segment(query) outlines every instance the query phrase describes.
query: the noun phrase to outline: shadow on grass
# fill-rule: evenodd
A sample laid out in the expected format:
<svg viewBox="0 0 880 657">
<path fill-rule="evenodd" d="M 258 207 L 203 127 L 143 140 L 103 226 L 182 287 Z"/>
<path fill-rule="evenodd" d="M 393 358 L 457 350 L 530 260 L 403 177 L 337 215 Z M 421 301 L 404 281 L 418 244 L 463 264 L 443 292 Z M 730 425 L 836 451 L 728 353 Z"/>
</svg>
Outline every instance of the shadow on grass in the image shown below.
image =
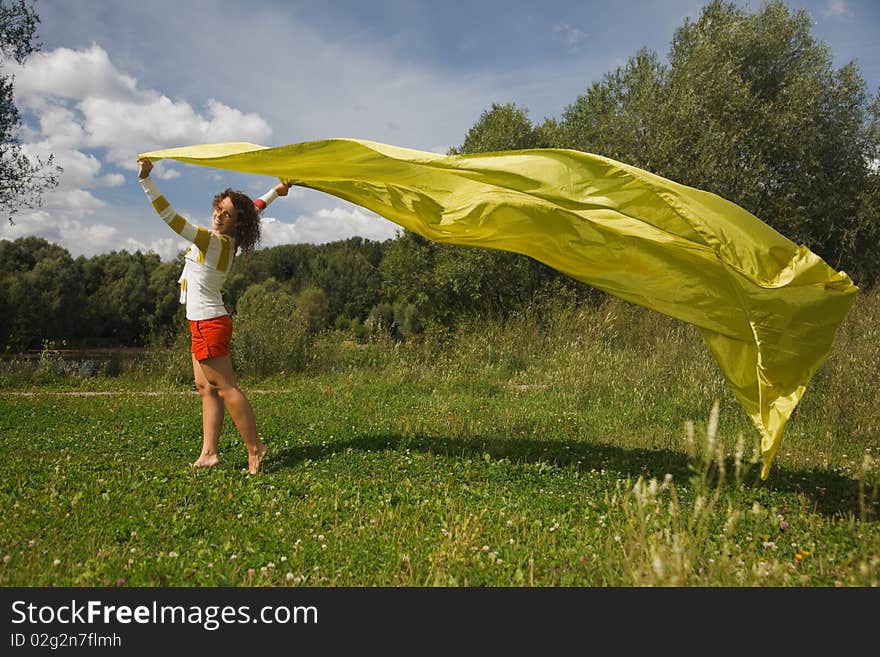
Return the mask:
<svg viewBox="0 0 880 657">
<path fill-rule="evenodd" d="M 441 436 L 378 434 L 318 445 L 306 445 L 291 447 L 275 453 L 264 467 L 267 472 L 296 465 L 305 460 L 317 460 L 348 449 L 363 451 L 420 451 L 457 458 L 470 454 L 478 458 L 487 453 L 492 459 L 507 459 L 514 463 L 545 463 L 559 467 L 571 467 L 583 472 L 604 470 L 624 476 L 662 479 L 669 473 L 676 482 L 686 482 L 696 475 L 695 465 L 686 454 L 666 449 L 625 448 L 599 443 L 574 443 L 558 440 L 535 440 L 497 436 L 470 438 Z M 813 512 L 832 517 L 853 517 L 876 522 L 880 516 L 880 502 L 876 493 L 860 491 L 860 481 L 837 472 L 813 468 L 806 470 L 775 467 L 767 481 L 759 480 L 760 467 L 754 464 L 742 477 L 741 484 L 750 489 L 802 495 L 811 503 Z M 740 485 L 733 480 L 734 464 L 732 459 L 725 464 L 728 475 L 722 485 L 727 492 L 734 494 Z M 717 468 L 711 468 L 707 478 L 711 487 L 717 479 Z"/>
</svg>

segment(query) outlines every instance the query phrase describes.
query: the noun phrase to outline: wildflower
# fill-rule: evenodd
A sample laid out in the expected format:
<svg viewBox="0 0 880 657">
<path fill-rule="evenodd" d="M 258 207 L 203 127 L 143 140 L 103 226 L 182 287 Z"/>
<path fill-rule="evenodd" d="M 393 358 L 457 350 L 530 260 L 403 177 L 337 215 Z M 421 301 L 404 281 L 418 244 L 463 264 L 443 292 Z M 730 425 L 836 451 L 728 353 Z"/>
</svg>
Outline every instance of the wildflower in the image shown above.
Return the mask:
<svg viewBox="0 0 880 657">
<path fill-rule="evenodd" d="M 57 559 L 57 558 L 53 561 L 53 565 L 56 566 L 57 566 L 61 563 L 60 559 Z"/>
<path fill-rule="evenodd" d="M 9 562 L 11 559 L 11 555 L 5 555 L 3 558 L 3 562 L 4 564 Z"/>
<path fill-rule="evenodd" d="M 293 580 L 295 576 L 294 575 L 292 572 L 287 572 L 285 576 L 285 580 L 289 581 Z"/>
<path fill-rule="evenodd" d="M 659 556 L 655 556 L 653 560 L 652 565 L 654 571 L 657 576 L 661 578 L 664 576 L 664 565 L 662 560 Z"/>
<path fill-rule="evenodd" d="M 168 555 L 171 558 L 176 558 L 179 556 L 177 552 L 173 551 L 170 551 Z"/>
<path fill-rule="evenodd" d="M 124 586 L 126 582 L 125 578 L 121 577 L 119 577 L 118 579 L 117 577 L 116 584 L 118 586 Z"/>
<path fill-rule="evenodd" d="M 254 568 L 249 568 L 247 571 L 247 573 L 248 577 L 252 577 L 254 576 L 256 571 L 255 570 Z"/>
<path fill-rule="evenodd" d="M 781 520 L 779 526 L 780 530 L 784 531 L 789 528 L 789 523 L 785 520 Z"/>
</svg>

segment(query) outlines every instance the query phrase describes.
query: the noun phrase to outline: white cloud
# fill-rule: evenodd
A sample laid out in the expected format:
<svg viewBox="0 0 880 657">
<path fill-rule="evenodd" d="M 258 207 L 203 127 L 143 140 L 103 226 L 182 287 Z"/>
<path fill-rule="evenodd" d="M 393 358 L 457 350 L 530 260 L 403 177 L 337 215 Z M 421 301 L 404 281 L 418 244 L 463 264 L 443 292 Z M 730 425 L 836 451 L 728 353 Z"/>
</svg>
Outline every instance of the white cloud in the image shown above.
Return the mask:
<svg viewBox="0 0 880 657">
<path fill-rule="evenodd" d="M 154 94 L 145 102 L 137 103 L 97 97 L 84 98 L 79 104 L 84 117 L 84 126 L 87 146 L 104 149 L 108 159 L 120 166 L 132 170 L 136 168 L 136 154 L 145 151 L 195 143 L 233 141 L 253 141 L 258 143 L 267 139 L 272 131 L 267 122 L 257 115 L 245 113 L 214 100 L 208 101 L 207 114 L 200 114 L 185 101 L 175 102 L 167 97 Z"/>
<path fill-rule="evenodd" d="M 42 208 L 52 210 L 57 209 L 77 213 L 81 216 L 91 214 L 100 209 L 106 206 L 105 202 L 95 196 L 87 190 L 81 189 L 66 189 L 60 188 L 50 194 L 46 194 L 43 199 Z"/>
<path fill-rule="evenodd" d="M 134 170 L 136 153 L 163 147 L 211 141 L 264 141 L 272 132 L 268 123 L 258 114 L 243 112 L 214 99 L 208 100 L 204 111 L 199 112 L 186 101 L 176 101 L 157 91 L 139 89 L 135 79 L 118 71 L 101 45 L 93 44 L 87 49 L 80 51 L 63 48 L 32 54 L 23 66 L 11 65 L 11 73 L 15 75 L 16 102 L 37 113 L 40 128 L 31 127 L 26 135 L 29 139 L 43 142 L 48 150 L 77 149 L 103 151 L 110 162 L 125 169 Z M 57 156 L 62 167 L 68 164 Z"/>
<path fill-rule="evenodd" d="M 22 211 L 13 216 L 15 226 L 6 221 L 0 222 L 0 239 L 13 240 L 29 236 L 38 236 L 64 247 L 73 257 L 84 256 L 88 257 L 112 251 L 126 250 L 130 252 L 156 252 L 163 261 L 173 259 L 187 245 L 185 241 L 170 232 L 149 207 L 137 209 L 114 207 L 81 190 L 75 190 L 69 193 L 57 192 L 38 209 Z M 151 229 L 157 227 L 163 237 L 155 237 Z M 144 217 L 150 218 L 151 223 L 145 225 Z"/>
<path fill-rule="evenodd" d="M 117 243 L 119 230 L 115 227 L 101 223 L 89 223 L 61 214 L 42 209 L 14 215 L 15 226 L 11 226 L 8 222 L 4 222 L 0 228 L 0 239 L 14 240 L 26 236 L 39 236 L 64 247 L 75 257 L 82 254 L 93 255 L 119 248 Z"/>
<path fill-rule="evenodd" d="M 847 5 L 846 0 L 829 0 L 825 8 L 822 12 L 824 16 L 854 16 L 853 12 Z"/>
<path fill-rule="evenodd" d="M 102 174 L 102 164 L 95 156 L 78 150 L 54 146 L 48 140 L 38 143 L 24 144 L 21 151 L 30 157 L 39 157 L 45 162 L 50 155 L 54 155 L 54 162 L 62 166 L 63 171 L 59 179 L 58 190 L 68 190 L 84 188 L 105 187 L 112 187 L 123 183 L 124 177 L 118 174 Z M 45 199 L 51 199 L 57 192 L 53 191 L 45 195 Z"/>
<path fill-rule="evenodd" d="M 578 51 L 581 41 L 586 37 L 586 33 L 576 27 L 571 26 L 567 24 L 561 24 L 554 27 L 554 34 L 557 38 L 561 39 L 569 53 L 574 53 Z"/>
<path fill-rule="evenodd" d="M 105 50 L 95 43 L 83 51 L 59 48 L 49 52 L 38 52 L 31 55 L 22 67 L 11 62 L 11 73 L 15 75 L 16 100 L 29 104 L 44 97 L 73 98 L 84 98 L 94 96 L 128 101 L 137 100 L 141 95 L 134 79 L 119 72 L 110 60 Z"/>
<path fill-rule="evenodd" d="M 272 217 L 262 216 L 261 228 L 262 236 L 260 247 L 265 248 L 284 244 L 303 243 L 319 244 L 357 236 L 378 241 L 393 238 L 401 228 L 397 225 L 373 213 L 356 206 L 348 208 L 319 209 L 315 214 L 302 215 L 292 223 L 282 222 Z"/>
</svg>

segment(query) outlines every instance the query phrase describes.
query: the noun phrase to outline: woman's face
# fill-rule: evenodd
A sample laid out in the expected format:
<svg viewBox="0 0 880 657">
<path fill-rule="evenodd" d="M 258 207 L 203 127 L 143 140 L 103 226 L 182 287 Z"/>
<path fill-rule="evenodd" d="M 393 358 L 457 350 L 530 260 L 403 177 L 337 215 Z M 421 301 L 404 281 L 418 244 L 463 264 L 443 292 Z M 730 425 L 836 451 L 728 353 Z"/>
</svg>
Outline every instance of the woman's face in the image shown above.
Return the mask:
<svg viewBox="0 0 880 657">
<path fill-rule="evenodd" d="M 221 200 L 214 208 L 212 224 L 213 229 L 216 233 L 233 237 L 237 218 L 237 212 L 234 206 L 231 198 L 227 197 Z"/>
</svg>

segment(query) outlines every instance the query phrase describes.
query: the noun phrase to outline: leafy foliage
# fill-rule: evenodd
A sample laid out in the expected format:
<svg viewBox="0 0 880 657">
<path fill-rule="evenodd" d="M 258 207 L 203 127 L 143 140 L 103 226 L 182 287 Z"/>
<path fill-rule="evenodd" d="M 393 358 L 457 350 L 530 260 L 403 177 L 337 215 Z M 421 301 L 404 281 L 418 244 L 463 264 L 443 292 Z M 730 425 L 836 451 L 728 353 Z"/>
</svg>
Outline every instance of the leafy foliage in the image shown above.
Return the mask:
<svg viewBox="0 0 880 657">
<path fill-rule="evenodd" d="M 9 211 L 9 222 L 13 223 L 12 215 L 21 207 L 38 207 L 41 203 L 42 193 L 55 187 L 62 169 L 54 163 L 54 156 L 50 155 L 44 163 L 40 157 L 30 156 L 23 152 L 17 135 L 21 122 L 21 117 L 14 101 L 14 80 L 12 76 L 0 73 L 0 205 Z M 11 58 L 21 65 L 29 55 L 40 48 L 36 38 L 36 27 L 40 20 L 32 5 L 24 0 L 10 3 L 0 0 L 0 68 L 4 59 Z"/>
<path fill-rule="evenodd" d="M 792 12 L 781 2 L 773 0 L 752 15 L 730 3 L 715 0 L 706 6 L 696 21 L 687 20 L 674 34 L 667 67 L 652 53 L 643 51 L 592 87 L 564 111 L 561 123 L 547 128 L 552 146 L 574 148 L 615 158 L 736 202 L 796 242 L 806 245 L 836 268 L 844 268 L 861 286 L 871 286 L 880 274 L 878 203 L 878 100 L 871 101 L 855 62 L 834 71 L 829 48 L 812 37 L 810 18 L 805 11 Z"/>
</svg>

